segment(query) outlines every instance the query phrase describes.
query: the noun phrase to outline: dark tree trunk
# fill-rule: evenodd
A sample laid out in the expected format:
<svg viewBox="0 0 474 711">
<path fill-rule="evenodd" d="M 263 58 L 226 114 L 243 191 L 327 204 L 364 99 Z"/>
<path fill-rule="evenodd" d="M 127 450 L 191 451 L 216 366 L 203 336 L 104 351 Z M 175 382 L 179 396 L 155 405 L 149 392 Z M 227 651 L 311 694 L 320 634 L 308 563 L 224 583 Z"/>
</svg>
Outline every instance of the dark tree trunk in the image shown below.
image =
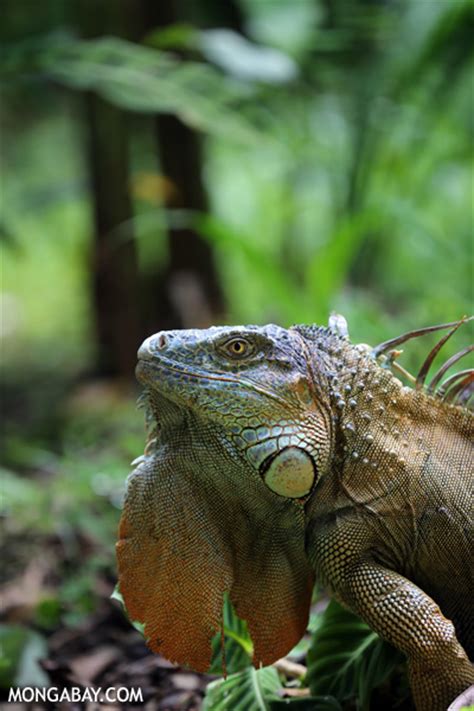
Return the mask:
<svg viewBox="0 0 474 711">
<path fill-rule="evenodd" d="M 93 274 L 93 297 L 97 344 L 97 370 L 100 375 L 111 376 L 129 376 L 133 373 L 140 336 L 138 300 L 138 282 L 136 249 L 131 219 L 133 215 L 128 186 L 129 176 L 128 137 L 127 118 L 125 114 L 96 95 L 89 94 L 86 98 L 88 142 L 88 159 L 93 199 L 94 229 L 94 240 L 92 248 Z"/>
<path fill-rule="evenodd" d="M 117 376 L 130 377 L 136 361 L 136 352 L 141 336 L 138 302 L 138 271 L 136 249 L 133 232 L 133 210 L 128 188 L 129 182 L 129 133 L 127 115 L 94 93 L 85 93 L 86 111 L 87 160 L 91 184 L 91 196 L 93 204 L 94 236 L 92 247 L 92 294 L 97 348 L 96 371 L 102 376 Z M 82 0 L 79 19 L 82 35 L 87 38 L 97 37 L 105 33 L 113 33 L 118 36 L 129 37 L 134 25 L 133 3 L 126 0 Z"/>
<path fill-rule="evenodd" d="M 194 326 L 206 326 L 223 311 L 222 296 L 214 263 L 212 248 L 196 231 L 188 227 L 178 227 L 168 224 L 169 262 L 163 282 L 166 291 L 161 300 L 161 313 L 156 313 L 164 326 L 177 325 L 181 327 Z M 174 188 L 168 207 L 207 212 L 209 207 L 207 197 L 202 178 L 202 154 L 201 137 L 187 127 L 174 115 L 160 115 L 156 118 L 155 125 L 161 171 L 172 184 Z"/>
</svg>

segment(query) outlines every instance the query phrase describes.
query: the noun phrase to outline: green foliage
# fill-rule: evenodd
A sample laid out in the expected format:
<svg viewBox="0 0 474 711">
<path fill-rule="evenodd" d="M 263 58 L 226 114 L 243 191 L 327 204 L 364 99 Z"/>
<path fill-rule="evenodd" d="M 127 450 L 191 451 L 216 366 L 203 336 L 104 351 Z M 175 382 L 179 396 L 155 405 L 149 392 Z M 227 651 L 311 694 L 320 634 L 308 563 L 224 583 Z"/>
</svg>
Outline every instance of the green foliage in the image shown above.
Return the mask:
<svg viewBox="0 0 474 711">
<path fill-rule="evenodd" d="M 139 45 L 114 37 L 106 37 L 101 39 L 84 41 L 75 40 L 49 39 L 31 45 L 27 43 L 20 47 L 13 47 L 7 54 L 6 72 L 47 72 L 52 78 L 73 88 L 94 90 L 112 103 L 127 110 L 142 112 L 173 112 L 191 127 L 223 135 L 231 134 L 236 141 L 254 142 L 259 134 L 232 106 L 246 96 L 241 86 L 207 64 L 190 61 L 183 62 L 171 54 Z"/>
<path fill-rule="evenodd" d="M 78 89 L 92 89 L 130 112 L 171 111 L 185 122 L 209 132 L 205 155 L 205 171 L 212 204 L 210 215 L 186 217 L 212 245 L 228 307 L 225 319 L 234 322 L 325 322 L 330 309 L 345 313 L 354 339 L 375 343 L 411 327 L 457 317 L 471 310 L 471 277 L 466 256 L 471 248 L 470 132 L 472 47 L 465 35 L 470 2 L 455 0 L 448 6 L 407 2 L 396 14 L 389 7 L 349 3 L 345 12 L 335 7 L 333 29 L 326 29 L 322 4 L 297 9 L 285 3 L 249 5 L 247 23 L 254 38 L 296 56 L 301 73 L 290 82 L 274 86 L 233 78 L 202 61 L 206 35 L 187 23 L 151 33 L 143 47 L 112 36 L 84 42 L 59 35 L 16 43 L 5 50 L 4 71 L 12 97 L 24 79 L 49 77 Z M 91 357 L 85 253 L 88 245 L 88 216 L 77 119 L 71 120 L 65 101 L 51 94 L 51 113 L 24 132 L 21 141 L 3 141 L 10 175 L 6 189 L 6 225 L 21 251 L 5 248 L 5 288 L 18 315 L 5 349 L 13 360 L 36 351 L 46 354 L 53 339 L 57 347 L 48 357 L 76 368 Z M 167 258 L 162 225 L 176 218 L 149 204 L 134 219 L 139 251 L 146 255 L 144 270 L 164 270 Z M 136 155 L 146 150 L 142 123 L 134 137 Z M 166 50 L 178 47 L 193 52 L 192 59 L 180 59 Z M 424 345 L 413 344 L 413 364 L 425 354 Z M 50 161 L 59 141 L 62 147 L 62 161 Z M 51 233 L 63 236 L 57 240 L 45 238 Z M 439 102 L 439 90 L 450 99 Z M 239 61 L 238 47 L 232 57 Z"/>
<path fill-rule="evenodd" d="M 207 694 L 205 709 L 240 708 L 271 709 L 281 709 L 291 707 L 324 711 L 339 711 L 355 701 L 362 711 L 370 711 L 374 693 L 380 690 L 386 682 L 403 668 L 403 656 L 381 639 L 364 623 L 356 616 L 343 608 L 335 602 L 330 602 L 325 611 L 314 618 L 312 622 L 313 634 L 307 658 L 308 669 L 304 684 L 308 685 L 311 693 L 310 697 L 280 699 L 274 698 L 276 690 L 281 687 L 276 670 L 270 667 L 255 671 L 250 665 L 250 649 L 246 658 L 241 659 L 238 647 L 229 647 L 231 664 L 227 670 L 235 671 L 235 659 L 247 666 L 240 673 L 232 674 L 227 680 L 210 683 Z M 227 624 L 238 630 L 241 624 L 234 612 L 234 619 L 227 617 Z M 241 647 L 248 645 L 250 638 L 245 637 Z M 276 686 L 265 686 L 270 679 L 274 680 Z M 233 641 L 239 643 L 239 637 L 232 636 Z M 259 702 L 258 691 L 261 697 Z"/>
<path fill-rule="evenodd" d="M 201 53 L 205 59 L 219 67 L 231 76 L 247 81 L 256 81 L 274 84 L 282 83 L 295 79 L 298 74 L 297 64 L 286 54 L 274 48 L 261 46 L 251 42 L 235 31 L 228 29 L 199 30 L 191 26 L 179 23 L 154 31 L 144 39 L 146 44 L 161 49 L 181 49 L 197 51 Z"/>
<path fill-rule="evenodd" d="M 51 596 L 42 598 L 36 607 L 35 612 L 35 624 L 40 628 L 44 630 L 49 630 L 54 629 L 59 625 L 61 618 L 61 601 L 56 597 Z"/>
<path fill-rule="evenodd" d="M 231 709 L 235 711 L 271 711 L 271 701 L 277 698 L 277 694 L 281 686 L 277 671 L 272 667 L 265 667 L 258 670 L 250 667 L 239 673 L 230 675 L 225 679 L 212 682 L 208 685 L 203 705 L 203 711 L 227 711 Z"/>
<path fill-rule="evenodd" d="M 1 470 L 0 512 L 4 520 L 3 531 L 7 542 L 3 551 L 8 560 L 8 567 L 16 576 L 18 551 L 28 546 L 30 556 L 34 557 L 36 551 L 49 551 L 46 561 L 60 549 L 64 559 L 54 567 L 54 578 L 58 579 L 55 589 L 45 591 L 31 612 L 36 628 L 49 631 L 60 625 L 72 626 L 78 624 L 96 609 L 100 595 L 96 581 L 107 575 L 115 575 L 113 551 L 126 477 L 130 470 L 128 463 L 143 445 L 143 419 L 131 402 L 108 404 L 103 401 L 94 414 L 89 403 L 87 416 L 75 405 L 76 411 L 63 420 L 63 453 L 47 452 L 33 441 L 22 447 L 20 440 L 8 438 L 4 453 L 8 458 L 10 468 Z M 20 549 L 20 543 L 26 536 L 26 543 Z M 26 476 L 24 472 L 35 472 L 34 476 Z M 51 552 L 51 541 L 57 543 Z"/>
<path fill-rule="evenodd" d="M 357 699 L 360 708 L 364 711 L 369 711 L 371 695 L 403 661 L 402 655 L 384 641 L 356 616 L 343 608 L 336 601 L 331 601 L 322 616 L 321 622 L 313 637 L 311 647 L 308 654 L 308 665 L 307 682 L 314 695 L 332 695 L 340 701 L 351 699 Z"/>
</svg>

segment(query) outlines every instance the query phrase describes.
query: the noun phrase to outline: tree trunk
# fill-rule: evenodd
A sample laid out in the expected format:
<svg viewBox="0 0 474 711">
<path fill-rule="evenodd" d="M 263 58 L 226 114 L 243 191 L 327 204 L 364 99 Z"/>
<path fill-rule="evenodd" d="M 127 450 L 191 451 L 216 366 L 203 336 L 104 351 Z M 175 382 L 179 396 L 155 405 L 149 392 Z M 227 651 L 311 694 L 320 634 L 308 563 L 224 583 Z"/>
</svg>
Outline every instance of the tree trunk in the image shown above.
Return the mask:
<svg viewBox="0 0 474 711">
<path fill-rule="evenodd" d="M 132 206 L 128 190 L 129 170 L 127 118 L 125 114 L 96 95 L 88 94 L 86 98 L 88 140 L 89 145 L 88 160 L 92 191 L 94 222 L 94 240 L 92 248 L 93 297 L 97 347 L 97 370 L 100 375 L 130 377 L 136 361 L 136 351 L 141 337 L 139 324 L 137 256 L 132 224 Z"/>
<path fill-rule="evenodd" d="M 121 376 L 129 378 L 136 362 L 136 353 L 141 337 L 138 302 L 138 266 L 133 230 L 133 212 L 129 189 L 129 134 L 127 114 L 95 94 L 89 92 L 85 94 L 86 113 L 87 157 L 93 206 L 94 236 L 92 247 L 92 294 L 96 339 L 96 372 L 102 376 Z M 90 38 L 109 33 L 128 38 L 134 27 L 134 5 L 127 0 L 82 0 L 80 7 L 80 28 L 84 37 Z"/>
</svg>

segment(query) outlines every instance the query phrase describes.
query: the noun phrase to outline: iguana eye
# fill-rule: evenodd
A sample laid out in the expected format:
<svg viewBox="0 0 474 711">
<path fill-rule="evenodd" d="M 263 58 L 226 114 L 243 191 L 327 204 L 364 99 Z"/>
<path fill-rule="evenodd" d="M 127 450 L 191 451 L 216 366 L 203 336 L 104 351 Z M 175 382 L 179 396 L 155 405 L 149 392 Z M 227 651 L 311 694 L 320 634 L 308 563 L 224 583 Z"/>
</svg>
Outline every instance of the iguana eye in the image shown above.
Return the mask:
<svg viewBox="0 0 474 711">
<path fill-rule="evenodd" d="M 253 347 L 251 343 L 245 339 L 240 337 L 235 337 L 225 342 L 221 347 L 225 354 L 233 358 L 243 358 L 251 354 L 253 350 Z"/>
</svg>

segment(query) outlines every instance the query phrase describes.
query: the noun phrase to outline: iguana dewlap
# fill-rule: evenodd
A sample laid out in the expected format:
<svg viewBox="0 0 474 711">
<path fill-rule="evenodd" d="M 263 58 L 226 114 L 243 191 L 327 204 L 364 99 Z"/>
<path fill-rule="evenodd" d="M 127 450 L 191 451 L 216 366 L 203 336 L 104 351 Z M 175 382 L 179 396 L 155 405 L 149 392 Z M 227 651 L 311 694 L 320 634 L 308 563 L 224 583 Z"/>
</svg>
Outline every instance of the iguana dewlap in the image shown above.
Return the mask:
<svg viewBox="0 0 474 711">
<path fill-rule="evenodd" d="M 211 639 L 221 626 L 223 593 L 228 592 L 239 616 L 247 621 L 254 641 L 254 664 L 269 664 L 289 652 L 305 631 L 314 577 L 326 584 L 338 600 L 361 616 L 376 631 L 408 656 L 410 682 L 418 710 L 444 711 L 452 700 L 474 681 L 474 669 L 468 657 L 474 657 L 472 415 L 464 405 L 472 387 L 470 371 L 446 381 L 437 395 L 406 387 L 379 363 L 383 350 L 351 345 L 340 331 L 314 327 L 245 326 L 162 332 L 147 339 L 139 350 L 138 378 L 145 384 L 150 415 L 155 424 L 143 459 L 130 478 L 118 543 L 120 586 L 130 618 L 144 623 L 149 646 L 174 661 L 205 672 L 211 661 Z"/>
</svg>

